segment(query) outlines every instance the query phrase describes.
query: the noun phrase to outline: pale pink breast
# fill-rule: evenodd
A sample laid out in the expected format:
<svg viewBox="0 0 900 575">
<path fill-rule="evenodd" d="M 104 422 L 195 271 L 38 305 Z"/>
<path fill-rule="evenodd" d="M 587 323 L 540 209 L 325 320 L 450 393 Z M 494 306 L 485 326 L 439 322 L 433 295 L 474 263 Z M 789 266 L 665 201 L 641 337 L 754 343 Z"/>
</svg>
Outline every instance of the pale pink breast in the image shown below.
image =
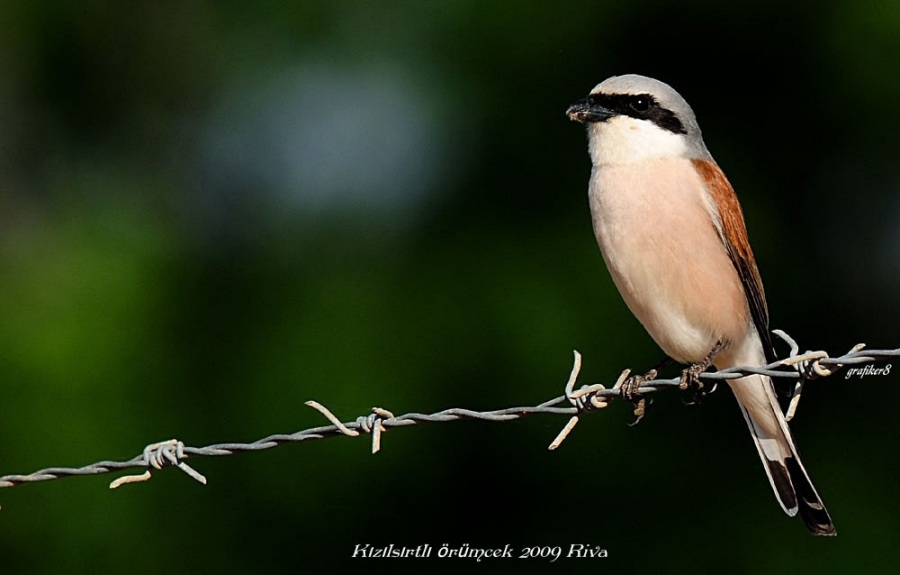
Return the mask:
<svg viewBox="0 0 900 575">
<path fill-rule="evenodd" d="M 603 167 L 594 171 L 591 182 L 590 198 L 595 234 L 612 277 L 628 306 L 659 346 L 670 356 L 685 363 L 702 360 L 719 339 L 734 341 L 746 336 L 749 319 L 749 311 L 740 280 L 709 215 L 703 183 L 688 160 L 676 158 L 659 158 L 637 163 Z"/>
</svg>

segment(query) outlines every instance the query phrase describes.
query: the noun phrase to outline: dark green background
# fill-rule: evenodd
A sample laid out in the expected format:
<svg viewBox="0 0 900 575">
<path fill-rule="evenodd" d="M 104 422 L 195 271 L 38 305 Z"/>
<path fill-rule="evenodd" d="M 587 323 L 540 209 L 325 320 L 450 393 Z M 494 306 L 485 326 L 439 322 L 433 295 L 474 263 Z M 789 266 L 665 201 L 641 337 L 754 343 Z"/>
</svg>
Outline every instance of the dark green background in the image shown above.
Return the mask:
<svg viewBox="0 0 900 575">
<path fill-rule="evenodd" d="M 575 348 L 584 354 L 583 382 L 613 381 L 623 367 L 646 368 L 661 355 L 616 294 L 592 237 L 586 194 L 590 166 L 583 129 L 563 116 L 567 106 L 609 75 L 636 71 L 668 81 L 694 106 L 708 145 L 740 194 L 774 324 L 808 347 L 840 355 L 859 340 L 883 349 L 900 347 L 900 193 L 896 169 L 900 123 L 900 4 L 873 0 L 718 2 L 88 2 L 4 1 L 0 12 L 0 475 L 132 457 L 150 442 L 176 437 L 193 446 L 254 439 L 324 423 L 303 401 L 315 398 L 347 421 L 378 405 L 398 413 L 533 405 L 561 394 Z M 0 491 L 0 569 L 4 572 L 285 572 L 517 570 L 543 572 L 896 572 L 900 560 L 897 366 L 890 376 L 848 380 L 841 375 L 809 385 L 793 427 L 808 468 L 839 529 L 837 539 L 814 538 L 778 508 L 733 399 L 725 390 L 688 409 L 674 392 L 658 394 L 644 423 L 629 429 L 630 411 L 621 403 L 584 420 L 557 453 L 545 449 L 567 418 L 542 415 L 512 423 L 455 422 L 391 431 L 377 457 L 369 454 L 368 439 L 337 438 L 226 458 L 189 460 L 210 482 L 204 488 L 173 468 L 156 473 L 151 482 L 107 491 L 110 476 L 68 479 Z M 353 546 L 362 544 L 601 545 L 612 555 L 607 560 L 350 561 Z"/>
</svg>

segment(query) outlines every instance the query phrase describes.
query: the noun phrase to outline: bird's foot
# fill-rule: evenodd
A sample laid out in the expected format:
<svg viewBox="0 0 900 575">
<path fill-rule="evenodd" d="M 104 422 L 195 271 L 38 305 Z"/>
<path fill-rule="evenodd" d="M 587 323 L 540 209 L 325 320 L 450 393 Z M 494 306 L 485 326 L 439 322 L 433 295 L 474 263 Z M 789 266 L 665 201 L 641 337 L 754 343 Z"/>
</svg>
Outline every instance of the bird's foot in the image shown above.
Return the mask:
<svg viewBox="0 0 900 575">
<path fill-rule="evenodd" d="M 621 383 L 620 388 L 621 397 L 633 405 L 635 420 L 628 426 L 635 426 L 644 417 L 647 403 L 645 398 L 639 392 L 639 388 L 646 382 L 655 379 L 658 373 L 657 369 L 652 369 L 642 375 L 633 375 L 628 377 Z"/>
<path fill-rule="evenodd" d="M 682 401 L 687 405 L 699 405 L 707 395 L 714 392 L 717 387 L 717 382 L 708 388 L 699 377 L 709 366 L 702 363 L 697 363 L 690 366 L 682 371 L 679 389 L 690 392 L 690 399 Z"/>
<path fill-rule="evenodd" d="M 655 379 L 658 373 L 657 369 L 652 369 L 642 375 L 632 375 L 626 378 L 621 385 L 620 390 L 621 395 L 626 401 L 633 402 L 636 398 L 640 397 L 639 389 L 643 383 Z"/>
<path fill-rule="evenodd" d="M 699 376 L 709 367 L 717 355 L 724 349 L 724 344 L 720 339 L 706 357 L 702 360 L 691 365 L 682 371 L 679 387 L 682 391 L 691 391 L 691 399 L 684 402 L 687 405 L 698 405 L 709 394 L 714 392 L 717 387 L 717 383 L 713 383 L 709 388 L 703 383 Z"/>
</svg>

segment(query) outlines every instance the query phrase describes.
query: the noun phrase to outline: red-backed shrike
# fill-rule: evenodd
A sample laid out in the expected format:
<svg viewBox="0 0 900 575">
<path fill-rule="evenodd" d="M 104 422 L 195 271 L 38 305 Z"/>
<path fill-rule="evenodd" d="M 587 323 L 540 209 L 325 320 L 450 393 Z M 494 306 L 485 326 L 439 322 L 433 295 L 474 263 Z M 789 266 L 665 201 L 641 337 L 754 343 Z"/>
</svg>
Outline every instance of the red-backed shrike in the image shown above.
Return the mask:
<svg viewBox="0 0 900 575">
<path fill-rule="evenodd" d="M 587 126 L 590 156 L 593 164 L 589 187 L 589 198 L 595 235 L 614 283 L 632 312 L 670 359 L 693 366 L 685 372 L 697 374 L 711 364 L 720 369 L 741 365 L 760 366 L 776 359 L 769 334 L 767 305 L 760 276 L 751 250 L 739 202 L 729 182 L 705 146 L 692 109 L 678 93 L 665 83 L 638 74 L 609 77 L 568 109 L 567 116 Z M 770 377 L 753 375 L 727 381 L 738 401 L 778 501 L 789 516 L 800 515 L 811 532 L 822 535 L 835 535 L 835 527 L 800 460 L 790 431 L 776 398 Z"/>
</svg>

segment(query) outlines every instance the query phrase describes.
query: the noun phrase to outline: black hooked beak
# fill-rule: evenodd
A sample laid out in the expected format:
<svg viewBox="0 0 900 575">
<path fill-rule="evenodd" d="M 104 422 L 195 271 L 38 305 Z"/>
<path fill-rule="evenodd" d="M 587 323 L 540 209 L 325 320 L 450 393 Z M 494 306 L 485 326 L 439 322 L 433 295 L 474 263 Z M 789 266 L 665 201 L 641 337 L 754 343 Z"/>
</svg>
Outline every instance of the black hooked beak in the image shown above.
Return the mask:
<svg viewBox="0 0 900 575">
<path fill-rule="evenodd" d="M 572 120 L 582 123 L 588 123 L 601 122 L 606 120 L 613 116 L 614 112 L 598 104 L 589 96 L 572 104 L 566 111 L 567 116 Z"/>
</svg>

